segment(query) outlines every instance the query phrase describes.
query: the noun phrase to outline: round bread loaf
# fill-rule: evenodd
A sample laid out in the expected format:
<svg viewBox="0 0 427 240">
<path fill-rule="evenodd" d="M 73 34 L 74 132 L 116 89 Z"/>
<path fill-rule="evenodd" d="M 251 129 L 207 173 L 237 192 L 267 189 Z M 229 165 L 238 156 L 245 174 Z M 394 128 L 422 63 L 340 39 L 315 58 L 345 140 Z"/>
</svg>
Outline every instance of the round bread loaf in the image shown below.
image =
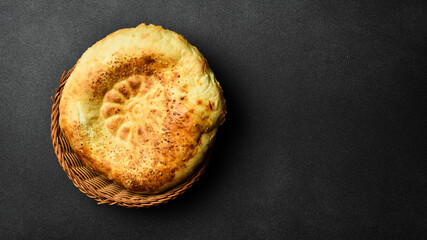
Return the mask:
<svg viewBox="0 0 427 240">
<path fill-rule="evenodd" d="M 135 28 L 122 29 L 112 33 L 89 48 L 78 61 L 63 90 L 60 106 L 60 116 L 59 121 L 62 132 L 75 152 L 84 163 L 98 173 L 114 181 L 128 190 L 149 194 L 159 193 L 181 182 L 192 173 L 204 159 L 208 149 L 212 146 L 217 129 L 225 121 L 226 108 L 221 88 L 202 54 L 181 35 L 158 26 L 142 24 Z"/>
</svg>

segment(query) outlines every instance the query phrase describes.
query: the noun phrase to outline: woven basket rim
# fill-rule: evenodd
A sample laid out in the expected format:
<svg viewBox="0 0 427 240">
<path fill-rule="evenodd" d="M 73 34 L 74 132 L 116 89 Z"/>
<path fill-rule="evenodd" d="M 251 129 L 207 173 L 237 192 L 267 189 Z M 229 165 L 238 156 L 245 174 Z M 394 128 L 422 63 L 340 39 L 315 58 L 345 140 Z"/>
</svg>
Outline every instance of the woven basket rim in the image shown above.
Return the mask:
<svg viewBox="0 0 427 240">
<path fill-rule="evenodd" d="M 83 163 L 74 152 L 62 134 L 59 124 L 59 105 L 61 98 L 63 88 L 70 75 L 74 71 L 75 66 L 68 71 L 64 71 L 60 79 L 59 85 L 55 92 L 55 96 L 51 98 L 53 102 L 52 106 L 51 121 L 51 136 L 53 147 L 59 163 L 69 178 L 78 189 L 89 197 L 95 200 L 100 204 L 115 205 L 130 208 L 144 208 L 161 204 L 172 200 L 184 193 L 188 189 L 197 181 L 204 172 L 208 164 L 212 151 L 212 147 L 209 151 L 206 157 L 193 174 L 179 184 L 161 193 L 151 195 L 132 192 L 118 185 L 113 181 L 106 178 L 98 174 L 83 164 Z"/>
</svg>

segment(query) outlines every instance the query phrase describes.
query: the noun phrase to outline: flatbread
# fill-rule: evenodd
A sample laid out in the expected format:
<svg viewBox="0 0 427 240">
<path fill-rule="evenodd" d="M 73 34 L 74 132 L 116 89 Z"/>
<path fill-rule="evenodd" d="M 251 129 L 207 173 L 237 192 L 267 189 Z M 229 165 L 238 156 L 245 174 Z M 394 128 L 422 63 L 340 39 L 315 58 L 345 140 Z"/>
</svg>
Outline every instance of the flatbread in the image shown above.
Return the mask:
<svg viewBox="0 0 427 240">
<path fill-rule="evenodd" d="M 63 90 L 60 105 L 60 127 L 69 144 L 81 160 L 96 172 L 114 181 L 125 188 L 132 191 L 150 194 L 159 193 L 181 182 L 195 171 L 204 159 L 208 149 L 212 146 L 217 129 L 225 121 L 226 107 L 221 88 L 207 62 L 199 51 L 180 35 L 159 26 L 141 24 L 137 28 L 122 29 L 112 33 L 89 48 L 78 61 Z"/>
</svg>

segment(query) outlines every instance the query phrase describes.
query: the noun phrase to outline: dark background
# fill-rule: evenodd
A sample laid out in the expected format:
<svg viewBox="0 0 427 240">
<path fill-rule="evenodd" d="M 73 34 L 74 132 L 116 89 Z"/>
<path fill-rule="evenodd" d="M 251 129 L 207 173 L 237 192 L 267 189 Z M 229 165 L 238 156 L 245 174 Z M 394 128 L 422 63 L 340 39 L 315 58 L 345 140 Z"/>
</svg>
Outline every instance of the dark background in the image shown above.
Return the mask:
<svg viewBox="0 0 427 240">
<path fill-rule="evenodd" d="M 0 1 L 0 47 L 1 51 L 0 88 L 1 109 L 0 146 L 0 239 L 30 238 L 151 239 L 382 239 L 390 238 L 427 239 L 426 95 L 427 53 L 427 2 L 357 1 L 236 1 L 179 3 L 174 1 L 110 1 L 105 2 L 73 1 Z M 121 28 L 136 26 L 142 22 L 159 25 L 182 34 L 205 55 L 224 90 L 229 112 L 226 123 L 220 129 L 213 159 L 206 173 L 194 187 L 176 200 L 161 206 L 139 210 L 100 205 L 80 192 L 66 176 L 57 161 L 50 138 L 51 99 L 63 71 L 72 67 L 86 49 L 108 34 Z"/>
</svg>

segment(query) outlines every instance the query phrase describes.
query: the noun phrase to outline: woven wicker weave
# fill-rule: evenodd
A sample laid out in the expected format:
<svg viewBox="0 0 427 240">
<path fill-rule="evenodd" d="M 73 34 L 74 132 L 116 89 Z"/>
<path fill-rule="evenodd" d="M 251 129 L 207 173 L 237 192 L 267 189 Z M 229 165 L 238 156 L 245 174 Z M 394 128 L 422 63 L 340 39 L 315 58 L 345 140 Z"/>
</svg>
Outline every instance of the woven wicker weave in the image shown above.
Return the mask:
<svg viewBox="0 0 427 240">
<path fill-rule="evenodd" d="M 178 196 L 182 194 L 196 182 L 204 172 L 212 152 L 208 153 L 208 157 L 204 161 L 195 173 L 188 178 L 182 183 L 162 193 L 154 195 L 149 195 L 136 193 L 129 191 L 118 185 L 114 182 L 104 177 L 99 175 L 83 164 L 81 160 L 77 157 L 60 130 L 59 121 L 59 105 L 63 88 L 67 80 L 74 68 L 66 72 L 64 72 L 60 80 L 59 86 L 54 97 L 52 98 L 53 102 L 51 118 L 51 136 L 54 149 L 60 164 L 70 179 L 78 189 L 89 197 L 95 199 L 100 204 L 117 205 L 130 208 L 137 208 L 155 206 L 169 201 L 174 199 Z"/>
</svg>

